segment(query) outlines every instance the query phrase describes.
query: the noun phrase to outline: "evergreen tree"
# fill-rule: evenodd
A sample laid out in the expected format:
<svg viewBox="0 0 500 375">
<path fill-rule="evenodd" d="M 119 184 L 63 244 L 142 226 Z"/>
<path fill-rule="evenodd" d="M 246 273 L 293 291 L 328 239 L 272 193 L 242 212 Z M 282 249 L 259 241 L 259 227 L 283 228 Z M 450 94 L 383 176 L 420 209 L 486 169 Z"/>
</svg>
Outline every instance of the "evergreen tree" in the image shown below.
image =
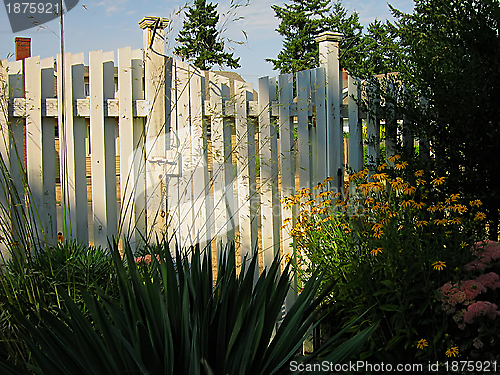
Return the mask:
<svg viewBox="0 0 500 375">
<path fill-rule="evenodd" d="M 203 70 L 208 70 L 214 65 L 226 66 L 232 68 L 239 68 L 239 58 L 234 58 L 233 53 L 224 52 L 224 43 L 219 34 L 216 28 L 219 18 L 216 7 L 212 2 L 207 4 L 206 0 L 195 0 L 193 6 L 190 7 L 186 13 L 186 19 L 183 23 L 183 28 L 176 39 L 179 44 L 174 50 L 174 54 L 178 55 L 184 60 L 190 61 L 197 67 Z"/>
<path fill-rule="evenodd" d="M 343 33 L 344 37 L 340 45 L 342 53 L 341 58 L 341 65 L 347 69 L 359 60 L 359 55 L 353 55 L 349 51 L 355 51 L 360 39 L 363 27 L 359 24 L 359 15 L 355 12 L 348 16 L 347 12 L 340 2 L 336 2 L 331 6 L 329 0 L 291 0 L 291 4 L 286 4 L 282 7 L 273 4 L 272 8 L 275 12 L 275 16 L 282 20 L 276 31 L 285 38 L 282 50 L 276 59 L 265 59 L 273 63 L 274 69 L 284 73 L 290 73 L 313 68 L 319 66 L 319 46 L 314 38 L 323 31 L 337 31 Z"/>
</svg>

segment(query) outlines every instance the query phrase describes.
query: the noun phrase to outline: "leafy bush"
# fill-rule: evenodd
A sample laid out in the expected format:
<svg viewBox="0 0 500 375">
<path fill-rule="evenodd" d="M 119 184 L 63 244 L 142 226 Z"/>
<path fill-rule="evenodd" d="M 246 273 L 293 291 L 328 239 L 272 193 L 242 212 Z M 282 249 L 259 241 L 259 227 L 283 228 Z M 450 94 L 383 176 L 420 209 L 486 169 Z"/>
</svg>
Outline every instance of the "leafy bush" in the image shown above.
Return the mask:
<svg viewBox="0 0 500 375">
<path fill-rule="evenodd" d="M 105 290 L 110 298 L 117 298 L 117 291 L 113 261 L 108 253 L 100 248 L 87 247 L 67 242 L 58 246 L 32 251 L 18 251 L 12 254 L 0 276 L 2 283 L 0 290 L 0 316 L 2 347 L 5 356 L 9 356 L 11 361 L 15 363 L 26 361 L 29 356 L 29 352 L 19 339 L 18 333 L 20 328 L 13 319 L 11 306 L 15 306 L 18 311 L 24 313 L 31 309 L 52 311 L 62 307 L 61 295 L 60 291 L 64 290 L 74 303 L 83 308 L 84 306 L 81 289 L 93 294 L 97 289 Z"/>
<path fill-rule="evenodd" d="M 289 312 L 278 325 L 276 324 L 282 313 L 282 306 L 289 290 L 290 270 L 288 265 L 281 274 L 279 258 L 255 280 L 257 257 L 245 263 L 237 277 L 234 244 L 226 252 L 227 256 L 219 263 L 217 280 L 214 285 L 207 252 L 202 259 L 198 248 L 188 257 L 178 252 L 173 259 L 167 245 L 164 241 L 153 253 L 160 254 L 158 258 L 153 256 L 149 266 L 139 271 L 129 246 L 125 249 L 127 264 L 123 265 L 115 242 L 113 252 L 120 294 L 119 302 L 114 300 L 101 290 L 96 297 L 82 289 L 85 307 L 90 313 L 90 320 L 63 290 L 59 290 L 63 297 L 65 309 L 58 309 L 56 313 L 44 310 L 30 312 L 26 318 L 23 314 L 16 314 L 16 318 L 23 327 L 23 337 L 36 363 L 29 366 L 35 373 L 44 374 L 198 374 L 275 374 L 287 372 L 288 364 L 312 329 L 318 317 L 317 307 L 323 298 L 317 295 L 322 277 L 317 273 L 311 277 Z M 332 352 L 329 346 L 300 361 L 306 364 L 322 354 L 327 361 L 341 361 L 359 349 L 374 328 L 368 328 Z M 3 374 L 15 374 L 17 369 L 4 361 L 0 366 Z"/>
<path fill-rule="evenodd" d="M 338 283 L 330 295 L 331 325 L 348 324 L 373 305 L 366 322 L 354 326 L 358 329 L 367 323 L 380 323 L 379 327 L 360 357 L 395 362 L 414 357 L 423 360 L 434 360 L 445 357 L 455 345 L 448 335 L 448 317 L 443 313 L 437 289 L 446 282 L 463 280 L 466 273 L 463 266 L 473 259 L 467 248 L 484 237 L 484 214 L 479 209 L 481 202 L 477 200 L 469 201 L 456 194 L 444 197 L 442 189 L 447 178 L 433 175 L 428 171 L 414 169 L 397 155 L 390 158 L 390 165 L 384 163 L 371 173 L 366 169 L 351 176 L 351 194 L 344 200 L 340 200 L 340 195 L 327 190 L 328 181 L 315 187 L 313 191 L 305 189 L 295 196 L 287 199 L 288 206 L 298 205 L 300 211 L 290 232 L 294 238 L 299 252 L 299 278 L 307 281 L 315 268 L 327 269 L 327 279 L 339 279 Z"/>
</svg>

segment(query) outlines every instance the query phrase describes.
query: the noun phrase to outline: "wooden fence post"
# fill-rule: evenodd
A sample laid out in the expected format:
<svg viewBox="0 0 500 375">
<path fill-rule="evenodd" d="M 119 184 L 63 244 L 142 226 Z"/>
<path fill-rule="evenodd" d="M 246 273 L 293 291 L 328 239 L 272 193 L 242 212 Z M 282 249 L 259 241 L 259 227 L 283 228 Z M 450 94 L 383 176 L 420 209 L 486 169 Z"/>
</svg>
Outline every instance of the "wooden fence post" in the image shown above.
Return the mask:
<svg viewBox="0 0 500 375">
<path fill-rule="evenodd" d="M 139 23 L 143 33 L 143 40 L 145 68 L 145 98 L 149 101 L 150 109 L 145 128 L 146 176 L 145 206 L 146 210 L 147 234 L 147 239 L 154 239 L 157 234 L 160 239 L 167 230 L 166 184 L 165 169 L 167 161 L 166 156 L 167 141 L 166 132 L 170 122 L 166 122 L 166 112 L 170 118 L 171 110 L 168 101 L 166 90 L 171 89 L 165 85 L 166 80 L 171 80 L 171 73 L 164 54 L 164 31 L 169 21 L 160 17 L 145 17 Z"/>
<path fill-rule="evenodd" d="M 320 66 L 325 68 L 327 85 L 326 86 L 327 118 L 327 134 L 328 172 L 329 176 L 333 178 L 332 186 L 336 187 L 341 186 L 340 193 L 342 193 L 343 179 L 344 150 L 343 137 L 343 125 L 340 112 L 342 103 L 341 71 L 339 65 L 339 42 L 343 39 L 343 34 L 332 32 L 323 32 L 315 39 L 319 44 L 319 52 Z"/>
</svg>

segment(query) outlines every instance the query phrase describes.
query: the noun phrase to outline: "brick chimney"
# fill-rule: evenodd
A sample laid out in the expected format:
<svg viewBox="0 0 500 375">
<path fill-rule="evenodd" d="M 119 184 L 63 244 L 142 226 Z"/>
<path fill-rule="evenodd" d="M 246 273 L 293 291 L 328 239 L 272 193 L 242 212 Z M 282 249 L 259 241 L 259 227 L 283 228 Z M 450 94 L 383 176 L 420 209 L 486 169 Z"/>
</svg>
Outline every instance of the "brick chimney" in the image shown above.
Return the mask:
<svg viewBox="0 0 500 375">
<path fill-rule="evenodd" d="M 28 57 L 31 57 L 31 38 L 20 37 L 16 37 L 15 40 L 15 54 L 16 60 L 23 60 Z"/>
</svg>

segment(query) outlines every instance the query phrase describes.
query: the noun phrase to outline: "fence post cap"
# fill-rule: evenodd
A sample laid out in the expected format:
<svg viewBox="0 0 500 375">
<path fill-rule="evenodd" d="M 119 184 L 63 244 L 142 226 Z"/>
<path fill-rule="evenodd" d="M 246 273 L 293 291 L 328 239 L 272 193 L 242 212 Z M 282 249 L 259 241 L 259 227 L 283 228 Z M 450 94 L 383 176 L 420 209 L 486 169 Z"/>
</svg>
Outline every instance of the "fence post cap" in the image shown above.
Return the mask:
<svg viewBox="0 0 500 375">
<path fill-rule="evenodd" d="M 157 21 L 159 20 L 157 28 L 160 29 L 165 29 L 167 26 L 169 21 L 167 18 L 161 17 L 151 16 L 147 16 L 142 19 L 139 23 L 140 28 L 142 29 L 151 28 L 151 29 L 155 27 Z"/>
<path fill-rule="evenodd" d="M 329 41 L 338 42 L 342 40 L 344 35 L 343 33 L 330 31 L 325 31 L 318 35 L 315 39 L 318 43 L 325 41 Z"/>
</svg>

